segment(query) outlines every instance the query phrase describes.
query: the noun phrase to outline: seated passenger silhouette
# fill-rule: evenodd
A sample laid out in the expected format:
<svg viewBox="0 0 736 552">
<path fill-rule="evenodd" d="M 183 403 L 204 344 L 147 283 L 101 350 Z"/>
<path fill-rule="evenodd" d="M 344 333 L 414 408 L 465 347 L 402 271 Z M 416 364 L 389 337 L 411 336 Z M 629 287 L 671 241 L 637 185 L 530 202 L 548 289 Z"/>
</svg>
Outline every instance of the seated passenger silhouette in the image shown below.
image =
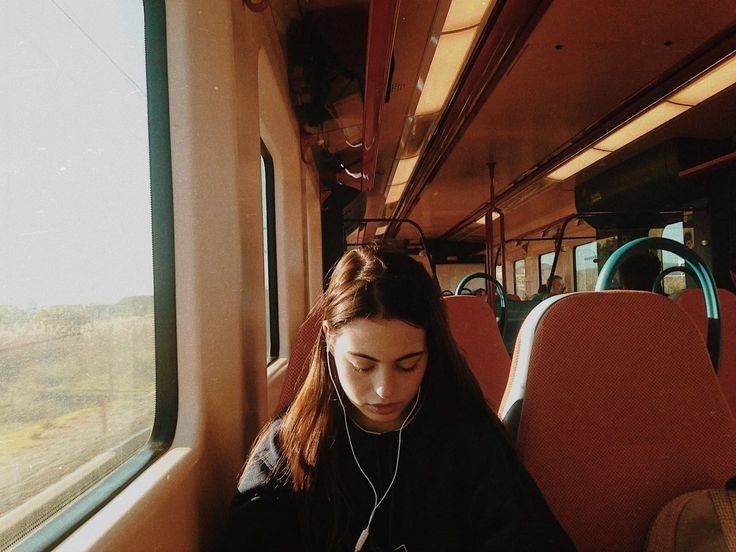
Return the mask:
<svg viewBox="0 0 736 552">
<path fill-rule="evenodd" d="M 655 281 L 662 269 L 661 263 L 658 257 L 645 253 L 630 255 L 622 263 L 619 268 L 619 273 L 621 285 L 623 289 L 632 290 L 651 291 Z M 662 293 L 661 287 L 655 291 Z"/>
<path fill-rule="evenodd" d="M 554 275 L 552 280 L 550 288 L 550 296 L 558 295 L 564 293 L 566 290 L 566 286 L 562 277 L 558 275 Z"/>
<path fill-rule="evenodd" d="M 549 296 L 547 289 L 547 284 L 543 284 L 539 286 L 539 287 L 536 294 L 533 295 L 528 299 L 533 300 L 540 300 L 545 298 Z"/>
<path fill-rule="evenodd" d="M 554 275 L 552 278 L 549 292 L 546 284 L 541 285 L 535 295 L 530 298 L 533 300 L 538 300 L 545 299 L 552 296 L 561 294 L 565 292 L 566 286 L 562 277 L 558 275 Z"/>
</svg>

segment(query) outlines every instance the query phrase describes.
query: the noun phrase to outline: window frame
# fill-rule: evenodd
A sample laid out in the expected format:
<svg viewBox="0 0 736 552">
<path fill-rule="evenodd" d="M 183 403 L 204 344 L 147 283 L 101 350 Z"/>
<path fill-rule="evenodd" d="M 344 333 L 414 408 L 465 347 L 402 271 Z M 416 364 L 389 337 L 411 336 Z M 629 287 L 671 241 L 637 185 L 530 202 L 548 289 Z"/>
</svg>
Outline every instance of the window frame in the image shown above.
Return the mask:
<svg viewBox="0 0 736 552">
<path fill-rule="evenodd" d="M 264 165 L 265 181 L 261 183 L 264 195 L 262 199 L 264 203 L 266 216 L 265 225 L 266 230 L 267 256 L 264 256 L 264 260 L 267 264 L 268 288 L 267 306 L 269 315 L 268 320 L 267 364 L 270 364 L 279 358 L 280 347 L 279 330 L 279 317 L 278 294 L 277 249 L 275 199 L 275 174 L 273 158 L 263 140 L 261 138 L 261 157 Z"/>
<path fill-rule="evenodd" d="M 170 447 L 175 433 L 178 410 L 177 344 L 175 302 L 175 270 L 173 200 L 166 36 L 165 0 L 142 0 L 144 15 L 144 28 L 150 172 L 154 297 L 155 372 L 155 411 L 152 431 L 146 446 L 119 467 L 96 483 L 69 505 L 63 508 L 17 544 L 15 550 L 28 551 L 54 548 L 116 496 Z"/>
<path fill-rule="evenodd" d="M 573 271 L 573 287 L 574 291 L 578 291 L 578 280 L 577 259 L 577 255 L 576 253 L 578 248 L 592 244 L 597 244 L 597 240 L 592 240 L 592 241 L 577 245 L 578 246 L 573 247 L 572 255 Z M 600 270 L 597 271 L 600 272 Z"/>
<path fill-rule="evenodd" d="M 537 259 L 538 271 L 538 279 L 539 281 L 538 286 L 547 285 L 547 281 L 542 281 L 542 258 L 546 255 L 552 255 L 554 260 L 555 250 L 554 250 L 539 254 Z"/>
<path fill-rule="evenodd" d="M 514 289 L 514 294 L 520 297 L 517 282 L 517 263 L 522 262 L 524 263 L 525 270 L 524 271 L 524 277 L 526 280 L 526 258 L 523 258 L 513 261 Z M 526 289 L 524 289 L 524 293 L 526 294 Z"/>
</svg>

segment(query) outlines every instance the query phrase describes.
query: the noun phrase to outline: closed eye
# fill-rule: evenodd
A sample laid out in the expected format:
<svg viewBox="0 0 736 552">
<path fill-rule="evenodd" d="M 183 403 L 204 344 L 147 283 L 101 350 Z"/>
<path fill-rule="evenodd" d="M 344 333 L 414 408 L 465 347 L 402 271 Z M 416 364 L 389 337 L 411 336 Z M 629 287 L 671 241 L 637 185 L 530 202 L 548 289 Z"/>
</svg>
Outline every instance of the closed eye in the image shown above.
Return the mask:
<svg viewBox="0 0 736 552">
<path fill-rule="evenodd" d="M 375 366 L 368 364 L 370 365 L 359 365 L 351 363 L 350 362 L 351 367 L 357 372 L 360 373 L 364 373 L 369 371 Z"/>
<path fill-rule="evenodd" d="M 419 363 L 418 361 L 411 364 L 398 364 L 397 366 L 401 371 L 406 372 L 411 372 L 418 368 Z"/>
</svg>

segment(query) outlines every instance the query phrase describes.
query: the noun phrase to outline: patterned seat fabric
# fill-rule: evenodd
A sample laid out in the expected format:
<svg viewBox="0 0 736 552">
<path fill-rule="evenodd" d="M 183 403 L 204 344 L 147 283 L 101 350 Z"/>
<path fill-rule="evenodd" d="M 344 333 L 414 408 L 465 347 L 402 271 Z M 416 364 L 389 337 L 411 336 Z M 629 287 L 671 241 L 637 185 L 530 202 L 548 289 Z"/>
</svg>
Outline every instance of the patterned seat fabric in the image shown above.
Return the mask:
<svg viewBox="0 0 736 552">
<path fill-rule="evenodd" d="M 490 307 L 482 297 L 463 295 L 443 297 L 443 301 L 445 305 L 451 333 L 479 383 L 486 399 L 493 411 L 497 413 L 507 382 L 511 361 L 504 344 L 494 316 Z"/>
<path fill-rule="evenodd" d="M 727 400 L 733 412 L 736 413 L 736 295 L 728 290 L 724 289 L 718 289 L 718 293 L 721 311 L 721 345 L 718 377 Z M 707 334 L 707 320 L 703 292 L 699 289 L 687 289 L 676 298 L 676 304 L 685 310 L 694 321 L 704 339 Z"/>
<path fill-rule="evenodd" d="M 522 328 L 513 358 L 510 380 L 500 409 L 503 417 L 520 394 L 524 395 L 516 442 L 520 457 L 538 484 L 555 514 L 580 550 L 630 551 L 643 549 L 648 528 L 660 507 L 672 498 L 690 490 L 719 487 L 736 473 L 736 423 L 721 391 L 703 339 L 691 318 L 671 301 L 654 293 L 627 291 L 573 293 L 547 300 L 533 310 Z"/>
</svg>

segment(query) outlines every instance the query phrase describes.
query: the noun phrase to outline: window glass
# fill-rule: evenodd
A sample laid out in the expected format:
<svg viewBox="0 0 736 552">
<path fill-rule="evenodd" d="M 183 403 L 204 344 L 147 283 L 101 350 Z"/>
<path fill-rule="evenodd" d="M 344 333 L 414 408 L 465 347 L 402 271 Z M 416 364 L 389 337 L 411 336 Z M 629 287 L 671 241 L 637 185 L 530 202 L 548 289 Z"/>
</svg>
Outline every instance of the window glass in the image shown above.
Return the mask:
<svg viewBox="0 0 736 552">
<path fill-rule="evenodd" d="M 101 10 L 81 0 L 4 3 L 0 27 L 0 169 L 0 363 L 0 549 L 8 548 L 142 449 L 148 441 L 154 421 L 156 392 L 151 205 L 143 3 L 109 0 Z"/>
<path fill-rule="evenodd" d="M 549 253 L 543 254 L 539 256 L 539 262 L 540 286 L 544 285 L 546 286 L 551 273 L 552 265 L 554 261 L 555 253 L 550 251 Z"/>
<path fill-rule="evenodd" d="M 525 263 L 525 259 L 521 259 L 514 262 L 514 286 L 515 294 L 522 300 L 526 299 L 526 284 Z"/>
<path fill-rule="evenodd" d="M 664 277 L 662 282 L 663 290 L 668 295 L 682 290 L 686 288 L 686 277 L 684 272 L 678 271 L 673 271 Z M 684 244 L 685 240 L 683 222 L 681 221 L 665 226 L 662 232 L 662 237 L 670 239 Z M 685 265 L 685 261 L 677 255 L 666 251 L 661 251 L 662 268 L 665 270 L 671 267 L 680 267 Z M 691 243 L 688 247 L 692 247 Z"/>
<path fill-rule="evenodd" d="M 598 264 L 598 258 L 597 241 L 594 241 L 575 247 L 574 251 L 575 273 L 575 287 L 576 291 L 594 291 L 599 271 Z"/>
<path fill-rule="evenodd" d="M 276 251 L 274 181 L 274 170 L 272 157 L 262 141 L 261 146 L 261 173 L 262 195 L 263 224 L 264 264 L 264 280 L 266 304 L 266 324 L 267 362 L 271 362 L 279 356 L 278 297 L 276 263 Z"/>
<path fill-rule="evenodd" d="M 502 266 L 500 265 L 496 265 L 495 270 L 495 277 L 504 287 L 505 288 L 506 286 L 504 281 L 503 283 L 503 273 Z"/>
</svg>

